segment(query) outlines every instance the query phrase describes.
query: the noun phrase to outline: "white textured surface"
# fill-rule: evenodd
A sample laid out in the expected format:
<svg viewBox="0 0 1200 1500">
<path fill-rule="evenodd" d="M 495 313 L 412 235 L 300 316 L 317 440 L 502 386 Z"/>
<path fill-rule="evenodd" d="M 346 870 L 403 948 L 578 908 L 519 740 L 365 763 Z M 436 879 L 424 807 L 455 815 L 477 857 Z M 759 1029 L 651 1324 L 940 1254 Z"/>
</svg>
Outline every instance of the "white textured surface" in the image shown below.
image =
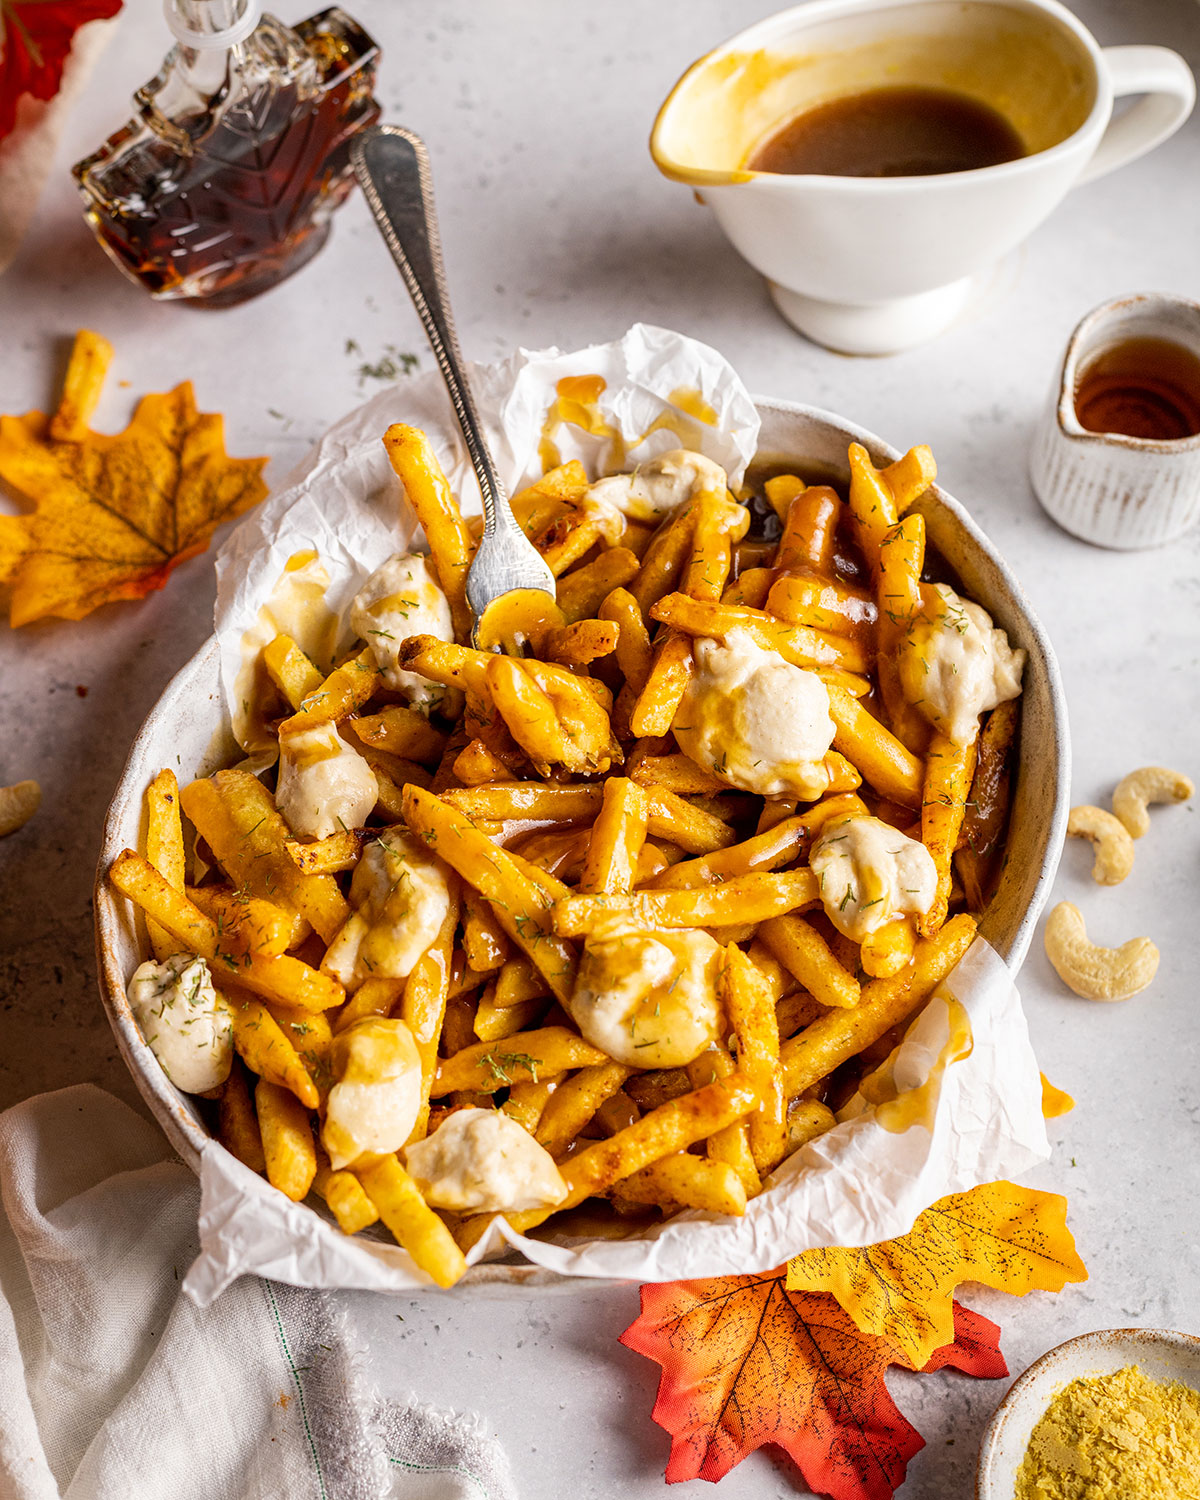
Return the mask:
<svg viewBox="0 0 1200 1500">
<path fill-rule="evenodd" d="M 1019 572 L 1059 651 L 1073 718 L 1076 800 L 1101 801 L 1126 769 L 1152 761 L 1199 770 L 1200 534 L 1158 552 L 1124 555 L 1095 551 L 1057 531 L 1038 508 L 1025 478 L 1028 443 L 1071 327 L 1089 307 L 1117 293 L 1151 288 L 1200 295 L 1200 200 L 1194 192 L 1200 119 L 1148 159 L 1075 193 L 996 277 L 985 300 L 937 343 L 887 361 L 848 361 L 805 344 L 780 323 L 760 285 L 685 191 L 658 178 L 644 150 L 653 110 L 675 76 L 700 50 L 770 9 L 722 0 L 615 0 L 601 11 L 531 0 L 518 6 L 447 0 L 436 10 L 365 0 L 353 7 L 387 49 L 382 95 L 388 116 L 421 129 L 432 149 L 455 303 L 467 355 L 490 359 L 514 346 L 607 339 L 638 319 L 681 328 L 727 353 L 752 389 L 838 409 L 896 444 L 930 441 L 949 490 L 967 503 Z M 1193 931 L 1200 820 L 1184 808 L 1155 809 L 1131 879 L 1116 890 L 1091 885 L 1089 849 L 1069 848 L 1057 892 L 1081 904 L 1099 941 L 1149 932 L 1164 951 L 1156 985 L 1124 1006 L 1094 1007 L 1065 993 L 1035 947 L 1021 979 L 1034 1041 L 1047 1074 L 1081 1101 L 1075 1113 L 1050 1124 L 1057 1155 L 1035 1181 L 1071 1196 L 1071 1221 L 1093 1278 L 1085 1287 L 1019 1301 L 970 1289 L 966 1300 L 1001 1321 L 1014 1371 L 1067 1335 L 1118 1324 L 1200 1328 L 1200 1262 L 1193 1230 L 1200 1193 L 1200 1104 Z M 52 623 L 0 635 L 0 780 L 38 775 L 48 800 L 32 825 L 0 846 L 0 1104 L 58 1083 L 92 1079 L 134 1099 L 94 994 L 89 892 L 102 815 L 131 737 L 168 677 L 207 635 L 213 592 L 210 561 L 197 558 L 145 605 L 110 607 L 80 625 Z M 151 303 L 107 266 L 79 219 L 71 185 L 60 169 L 21 256 L 0 282 L 0 411 L 49 401 L 74 328 L 89 323 L 115 338 L 119 358 L 98 421 L 113 428 L 127 417 L 132 394 L 193 376 L 201 406 L 225 410 L 232 452 L 271 452 L 279 479 L 315 436 L 374 387 L 355 372 L 391 343 L 429 363 L 414 316 L 361 204 L 343 209 L 329 247 L 291 283 L 243 308 L 216 314 Z M 657 1372 L 614 1340 L 637 1310 L 633 1287 L 500 1299 L 347 1297 L 384 1387 L 479 1410 L 507 1442 L 526 1496 L 550 1500 L 568 1477 L 577 1500 L 660 1496 L 668 1441 L 649 1421 Z M 966 1499 L 978 1436 L 1003 1386 L 950 1375 L 892 1377 L 893 1391 L 930 1443 L 911 1465 L 904 1500 Z M 124 116 L 124 98 L 156 69 L 164 45 L 155 6 L 128 6 L 117 41 L 66 133 L 61 170 Z M 1200 69 L 1197 9 L 1186 0 L 1083 0 L 1075 7 L 1103 43 L 1154 42 L 1182 49 Z M 791 1466 L 757 1454 L 722 1483 L 731 1500 L 793 1493 Z"/>
</svg>

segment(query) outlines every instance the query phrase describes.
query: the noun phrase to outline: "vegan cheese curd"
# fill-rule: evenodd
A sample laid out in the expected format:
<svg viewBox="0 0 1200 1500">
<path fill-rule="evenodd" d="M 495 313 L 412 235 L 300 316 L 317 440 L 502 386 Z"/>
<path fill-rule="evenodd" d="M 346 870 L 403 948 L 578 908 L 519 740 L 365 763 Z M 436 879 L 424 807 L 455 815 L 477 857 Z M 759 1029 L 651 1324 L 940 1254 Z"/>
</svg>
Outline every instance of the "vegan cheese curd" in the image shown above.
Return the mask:
<svg viewBox="0 0 1200 1500">
<path fill-rule="evenodd" d="M 455 640 L 450 606 L 423 556 L 405 553 L 394 555 L 370 576 L 353 601 L 350 612 L 351 629 L 369 645 L 387 686 L 404 693 L 412 705 L 426 710 L 440 700 L 445 689 L 416 673 L 397 666 L 399 650 L 405 638 L 425 633 L 447 642 Z"/>
<path fill-rule="evenodd" d="M 349 901 L 354 910 L 328 947 L 320 968 L 351 989 L 369 977 L 406 978 L 427 948 L 434 942 L 451 906 L 444 867 L 416 837 L 403 828 L 393 827 L 364 847 L 350 884 Z"/>
<path fill-rule="evenodd" d="M 277 807 L 295 835 L 316 839 L 325 838 L 338 831 L 362 826 L 376 805 L 379 792 L 377 778 L 364 758 L 341 737 L 335 724 L 330 723 L 280 736 L 279 772 L 275 798 Z"/>
<path fill-rule="evenodd" d="M 590 486 L 587 497 L 597 505 L 612 509 L 633 520 L 644 522 L 659 522 L 693 496 L 700 493 L 711 493 L 725 497 L 729 480 L 721 466 L 699 453 L 678 449 L 665 453 L 639 466 L 631 473 L 616 474 L 599 480 Z"/>
<path fill-rule="evenodd" d="M 990 615 L 978 604 L 962 598 L 946 584 L 922 585 L 924 611 L 911 625 L 899 655 L 899 671 L 904 694 L 936 727 L 960 747 L 969 744 L 977 734 L 980 714 L 1019 696 L 1027 652 L 1012 648 L 1004 631 L 995 626 Z"/>
<path fill-rule="evenodd" d="M 374 1017 L 358 1022 L 334 1038 L 329 1058 L 336 1081 L 329 1093 L 321 1136 L 333 1170 L 341 1169 L 365 1153 L 381 1154 L 394 1152 L 406 1143 L 422 1106 L 422 1072 L 419 1051 L 409 1027 L 402 1020 Z"/>
<path fill-rule="evenodd" d="M 566 1185 L 551 1155 L 518 1123 L 499 1111 L 469 1108 L 453 1111 L 431 1136 L 408 1147 L 405 1156 L 407 1168 L 431 1206 L 461 1212 L 530 1210 L 557 1205 L 568 1195 Z"/>
<path fill-rule="evenodd" d="M 835 728 L 829 713 L 828 691 L 819 677 L 758 646 L 746 630 L 731 629 L 724 643 L 702 637 L 694 643 L 695 673 L 680 704 L 673 730 L 681 749 L 698 764 L 734 786 L 762 796 L 788 796 L 812 801 L 826 789 L 827 779 L 821 764 L 833 741 Z"/>
<path fill-rule="evenodd" d="M 180 952 L 159 963 L 147 960 L 136 969 L 127 986 L 127 997 L 142 1034 L 172 1083 L 183 1092 L 204 1093 L 224 1083 L 231 1070 L 233 1050 L 232 1008 L 214 989 L 205 958 Z"/>
<path fill-rule="evenodd" d="M 854 816 L 830 825 L 814 843 L 809 856 L 810 867 L 817 876 L 823 907 L 834 927 L 858 944 L 894 918 L 907 914 L 923 915 L 931 908 L 936 895 L 938 871 L 927 848 L 876 817 Z"/>
<path fill-rule="evenodd" d="M 683 1066 L 704 1051 L 720 1034 L 721 1010 L 716 991 L 722 949 L 708 933 L 700 929 L 648 930 L 618 916 L 599 925 L 587 938 L 569 1009 L 583 1036 L 618 1062 L 641 1069 Z"/>
</svg>

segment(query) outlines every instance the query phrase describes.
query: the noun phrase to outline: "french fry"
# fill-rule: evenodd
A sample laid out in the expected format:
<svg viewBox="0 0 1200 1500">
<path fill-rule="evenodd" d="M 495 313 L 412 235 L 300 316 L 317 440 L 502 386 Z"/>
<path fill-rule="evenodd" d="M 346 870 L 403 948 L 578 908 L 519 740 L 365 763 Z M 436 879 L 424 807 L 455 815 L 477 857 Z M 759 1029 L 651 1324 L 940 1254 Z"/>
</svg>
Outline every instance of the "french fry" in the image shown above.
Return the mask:
<svg viewBox="0 0 1200 1500">
<path fill-rule="evenodd" d="M 467 1269 L 466 1262 L 445 1224 L 426 1204 L 417 1186 L 394 1156 L 382 1156 L 368 1162 L 355 1164 L 353 1171 L 387 1227 L 417 1265 L 439 1286 L 448 1287 L 460 1279 Z"/>
<path fill-rule="evenodd" d="M 405 639 L 396 657 L 401 668 L 416 672 L 430 680 L 463 692 L 469 704 L 483 705 L 485 712 L 490 700 L 486 679 L 486 670 L 491 657 L 490 653 L 444 641 L 434 635 L 420 634 Z"/>
<path fill-rule="evenodd" d="M 314 928 L 327 944 L 350 916 L 350 908 L 332 875 L 302 873 L 286 850 L 291 833 L 267 789 L 249 772 L 234 769 L 217 771 L 211 778 L 200 778 L 181 790 L 181 805 L 233 885 L 283 908 Z M 293 931 L 293 942 L 301 940 L 306 929 Z"/>
<path fill-rule="evenodd" d="M 806 992 L 798 989 L 780 999 L 776 1007 L 776 1019 L 781 1042 L 791 1037 L 827 1012 L 827 1008 Z"/>
<path fill-rule="evenodd" d="M 1009 799 L 1008 755 L 1015 736 L 1019 711 L 1018 700 L 1011 700 L 995 708 L 987 718 L 979 737 L 976 769 L 966 806 L 955 863 L 969 910 L 981 912 L 985 903 L 985 885 L 1007 820 Z"/>
<path fill-rule="evenodd" d="M 638 859 L 648 832 L 648 798 L 643 788 L 628 778 L 613 777 L 603 783 L 603 802 L 593 828 L 578 887 L 580 893 L 599 893 L 620 894 L 631 891 L 635 882 Z"/>
<path fill-rule="evenodd" d="M 252 1171 L 262 1173 L 266 1167 L 260 1132 L 244 1070 L 236 1061 L 221 1089 L 218 1108 L 217 1140 Z"/>
<path fill-rule="evenodd" d="M 599 619 L 615 624 L 618 632 L 614 649 L 620 670 L 633 694 L 641 693 L 650 672 L 653 654 L 650 639 L 641 610 L 632 594 L 619 586 L 607 595 L 598 610 Z"/>
<path fill-rule="evenodd" d="M 427 717 L 406 705 L 392 704 L 375 714 L 361 715 L 353 720 L 353 729 L 356 736 L 364 745 L 426 765 L 435 765 L 444 751 L 447 736 L 432 725 Z"/>
<path fill-rule="evenodd" d="M 395 423 L 388 428 L 383 439 L 391 466 L 401 482 L 429 544 L 433 569 L 450 605 L 456 637 L 465 640 L 470 638 L 472 619 L 466 600 L 466 577 L 473 556 L 474 546 L 460 510 L 429 440 L 423 432 L 405 424 Z"/>
<path fill-rule="evenodd" d="M 585 497 L 578 503 L 565 505 L 542 533 L 534 538 L 534 544 L 556 578 L 566 572 L 583 558 L 602 539 L 613 545 L 621 542 L 625 528 L 624 519 L 615 516 L 608 508 L 589 502 Z"/>
<path fill-rule="evenodd" d="M 111 343 L 101 335 L 83 328 L 76 334 L 58 405 L 49 422 L 49 436 L 57 442 L 80 443 L 87 437 L 90 419 L 99 401 L 104 383 L 114 352 Z"/>
<path fill-rule="evenodd" d="M 633 1070 L 610 1059 L 578 1070 L 563 1081 L 548 1099 L 542 1111 L 535 1133 L 535 1139 L 554 1157 L 561 1156 L 594 1116 L 600 1105 L 618 1091 Z"/>
<path fill-rule="evenodd" d="M 264 1004 L 254 998 L 235 994 L 230 995 L 233 1012 L 233 1036 L 235 1049 L 254 1073 L 292 1094 L 308 1109 L 317 1109 L 319 1102 L 319 1092 L 312 1076 L 286 1032 Z"/>
<path fill-rule="evenodd" d="M 900 459 L 882 469 L 876 469 L 863 445 L 852 443 L 848 451 L 850 470 L 849 505 L 859 543 L 875 578 L 879 576 L 881 543 L 889 530 L 907 509 L 936 479 L 936 467 L 929 449 L 924 446 L 912 449 Z"/>
<path fill-rule="evenodd" d="M 338 1012 L 334 1024 L 335 1034 L 342 1032 L 362 1020 L 374 1017 L 390 1017 L 405 991 L 406 980 L 373 976 L 365 980 L 355 991 Z"/>
<path fill-rule="evenodd" d="M 921 811 L 921 840 L 933 859 L 937 874 L 937 887 L 934 901 L 928 912 L 918 918 L 917 927 L 922 936 L 931 937 L 946 920 L 952 881 L 952 856 L 957 846 L 965 812 L 965 804 L 975 771 L 977 752 L 977 740 L 961 748 L 942 733 L 933 733 L 926 759 L 926 770 Z"/>
<path fill-rule="evenodd" d="M 690 554 L 684 565 L 679 584 L 680 592 L 697 599 L 719 601 L 729 576 L 732 559 L 732 544 L 745 536 L 750 520 L 749 510 L 724 495 L 702 491 L 690 506 L 692 521 Z"/>
<path fill-rule="evenodd" d="M 828 686 L 830 714 L 835 726 L 834 748 L 854 764 L 867 782 L 881 795 L 906 807 L 918 808 L 922 801 L 923 769 L 920 761 L 854 698 L 837 686 Z"/>
<path fill-rule="evenodd" d="M 764 922 L 758 931 L 761 942 L 813 997 L 825 1006 L 847 1008 L 858 1005 L 862 988 L 856 977 L 842 965 L 817 930 L 799 916 L 788 914 Z"/>
<path fill-rule="evenodd" d="M 740 571 L 736 580 L 728 585 L 721 596 L 721 603 L 736 606 L 743 606 L 761 610 L 765 609 L 770 590 L 775 578 L 775 569 L 766 567 L 750 567 Z"/>
<path fill-rule="evenodd" d="M 722 1161 L 707 1159 L 683 1152 L 656 1161 L 620 1181 L 617 1194 L 629 1203 L 658 1205 L 669 1212 L 685 1208 L 735 1216 L 745 1214 L 746 1191 L 735 1169 Z"/>
<path fill-rule="evenodd" d="M 127 849 L 113 862 L 108 875 L 114 886 L 179 939 L 183 949 L 201 954 L 212 967 L 216 980 L 226 979 L 257 994 L 307 1011 L 325 1010 L 343 1002 L 344 990 L 338 982 L 287 954 L 269 958 L 251 952 L 240 958 L 221 949 L 217 925 L 172 886 L 141 856 Z"/>
<path fill-rule="evenodd" d="M 303 699 L 299 709 L 279 725 L 280 740 L 332 723 L 338 723 L 370 700 L 380 685 L 381 677 L 370 647 L 366 647 L 355 656 L 335 669 L 310 693 Z"/>
<path fill-rule="evenodd" d="M 543 652 L 551 662 L 570 667 L 585 667 L 595 660 L 611 655 L 615 651 L 619 635 L 619 626 L 609 621 L 585 618 L 564 627 L 551 630 L 547 636 Z"/>
<path fill-rule="evenodd" d="M 786 507 L 780 518 L 785 523 L 776 558 L 776 567 L 781 570 L 810 569 L 819 576 L 831 576 L 838 520 L 844 507 L 835 490 L 827 486 L 805 486 L 787 475 L 767 483 L 766 494 L 778 513 L 783 503 Z"/>
<path fill-rule="evenodd" d="M 379 1213 L 358 1180 L 351 1172 L 344 1170 L 334 1171 L 323 1153 L 319 1153 L 313 1188 L 326 1203 L 344 1234 L 353 1235 L 379 1220 Z"/>
<path fill-rule="evenodd" d="M 459 752 L 453 763 L 454 776 L 466 787 L 474 787 L 498 781 L 510 781 L 516 779 L 514 772 L 480 738 L 474 738 Z"/>
<path fill-rule="evenodd" d="M 509 945 L 491 907 L 471 886 L 463 892 L 463 944 L 469 965 L 479 973 L 490 974 L 499 969 L 508 957 Z"/>
<path fill-rule="evenodd" d="M 691 642 L 686 635 L 676 631 L 666 631 L 655 645 L 649 674 L 630 711 L 630 728 L 639 738 L 668 735 L 694 670 L 694 663 Z"/>
<path fill-rule="evenodd" d="M 563 937 L 584 937 L 611 913 L 620 915 L 643 927 L 700 927 L 725 926 L 746 922 L 754 923 L 820 902 L 817 881 L 811 870 L 803 869 L 769 874 L 752 874 L 736 877 L 720 885 L 681 890 L 643 891 L 625 895 L 589 895 L 571 896 L 559 901 L 554 908 L 554 929 Z"/>
<path fill-rule="evenodd" d="M 285 841 L 284 847 L 289 857 L 301 873 L 312 875 L 330 875 L 352 869 L 357 865 L 363 845 L 371 835 L 367 829 L 351 829 L 339 831 L 323 839 L 306 842 L 290 838 Z"/>
<path fill-rule="evenodd" d="M 577 503 L 583 499 L 589 487 L 586 471 L 578 459 L 551 468 L 539 479 L 513 497 L 511 503 L 514 514 L 522 528 L 530 538 L 539 535 L 566 503 Z"/>
<path fill-rule="evenodd" d="M 561 1074 L 548 1078 L 544 1078 L 535 1083 L 531 1080 L 517 1083 L 511 1087 L 507 1101 L 500 1108 L 502 1112 L 522 1125 L 530 1134 L 534 1133 L 546 1105 L 561 1080 Z"/>
<path fill-rule="evenodd" d="M 787 1154 L 791 1154 L 835 1126 L 837 1120 L 831 1110 L 818 1100 L 798 1100 L 789 1107 L 787 1119 Z"/>
<path fill-rule="evenodd" d="M 931 728 L 928 719 L 904 696 L 899 673 L 899 653 L 908 631 L 922 611 L 921 580 L 925 547 L 925 529 L 923 517 L 912 513 L 885 532 L 881 542 L 878 590 L 879 617 L 877 626 L 879 650 L 877 668 L 881 696 L 890 725 L 899 739 L 916 754 L 923 754 L 930 740 Z"/>
<path fill-rule="evenodd" d="M 916 930 L 910 917 L 894 918 L 866 936 L 860 945 L 860 960 L 863 971 L 872 978 L 887 978 L 901 971 L 912 960 L 916 939 Z"/>
<path fill-rule="evenodd" d="M 550 991 L 545 979 L 526 957 L 519 955 L 511 958 L 504 964 L 496 978 L 496 990 L 494 1002 L 500 1008 L 525 1004 L 530 1001 L 549 997 Z"/>
<path fill-rule="evenodd" d="M 837 667 L 856 673 L 866 671 L 870 661 L 869 649 L 862 644 L 846 637 L 787 623 L 762 611 L 715 602 L 693 600 L 679 592 L 662 597 L 650 611 L 651 617 L 688 635 L 713 638 L 724 641 L 731 630 L 744 630 L 761 649 L 775 651 L 787 661 L 802 668 Z"/>
<path fill-rule="evenodd" d="M 246 895 L 227 887 L 186 887 L 187 897 L 217 924 L 223 947 L 233 954 L 243 955 L 254 951 L 268 958 L 285 953 L 291 940 L 292 920 L 288 914 L 270 902 Z"/>
<path fill-rule="evenodd" d="M 727 784 L 681 753 L 661 755 L 645 755 L 630 758 L 628 767 L 631 778 L 642 786 L 669 791 L 679 796 L 714 794 L 727 790 Z"/>
<path fill-rule="evenodd" d="M 263 647 L 262 662 L 268 677 L 295 713 L 300 710 L 303 700 L 320 688 L 323 678 L 317 667 L 289 635 L 279 634 Z"/>
<path fill-rule="evenodd" d="M 285 1036 L 294 1048 L 317 1088 L 318 1093 L 323 1099 L 332 1085 L 328 1059 L 334 1033 L 329 1015 L 323 1012 L 309 1013 L 278 1004 L 269 1004 L 267 1008 Z"/>
<path fill-rule="evenodd" d="M 494 654 L 486 668 L 486 683 L 492 701 L 516 741 L 543 775 L 557 763 L 576 773 L 604 772 L 612 762 L 610 716 L 582 680 L 561 667 Z"/>
<path fill-rule="evenodd" d="M 691 550 L 693 525 L 692 505 L 683 505 L 662 523 L 652 537 L 642 557 L 639 572 L 629 588 L 645 619 L 654 603 L 677 586 Z"/>
<path fill-rule="evenodd" d="M 758 1176 L 771 1172 L 782 1160 L 786 1149 L 786 1103 L 780 1059 L 780 1043 L 775 1008 L 768 985 L 750 960 L 735 943 L 728 944 L 720 978 L 719 992 L 736 1037 L 739 1069 L 758 1082 L 763 1100 L 745 1122 L 749 1147 Z"/>
<path fill-rule="evenodd" d="M 268 1181 L 293 1201 L 300 1202 L 307 1196 L 316 1174 L 316 1154 L 308 1110 L 291 1092 L 261 1077 L 255 1088 L 255 1101 Z"/>
<path fill-rule="evenodd" d="M 557 582 L 556 599 L 567 623 L 594 616 L 605 598 L 616 588 L 622 588 L 636 578 L 640 565 L 637 555 L 626 547 L 620 546 L 606 549 L 593 561 L 576 568 L 560 577 Z"/>
<path fill-rule="evenodd" d="M 409 1141 L 423 1138 L 427 1129 L 431 1091 L 438 1066 L 438 1050 L 448 1006 L 455 936 L 460 911 L 457 890 L 452 888 L 450 906 L 436 939 L 417 963 L 405 981 L 399 1014 L 412 1032 L 421 1062 L 421 1105 Z"/>
<path fill-rule="evenodd" d="M 839 1065 L 860 1053 L 913 1013 L 924 1002 L 965 953 L 975 938 L 976 924 L 972 916 L 959 915 L 948 922 L 933 938 L 918 941 L 911 964 L 891 978 L 874 980 L 863 989 L 858 1006 L 830 1011 L 780 1047 L 787 1096 L 791 1100 L 828 1075 Z"/>
<path fill-rule="evenodd" d="M 765 607 L 767 612 L 792 625 L 806 626 L 836 635 L 844 635 L 860 642 L 869 642 L 877 613 L 875 603 L 866 591 L 844 582 L 820 577 L 814 573 L 789 572 L 779 577 L 770 589 Z"/>
<path fill-rule="evenodd" d="M 519 1050 L 482 1041 L 467 1047 L 439 1064 L 431 1092 L 435 1098 L 460 1090 L 490 1094 L 511 1084 L 571 1070 L 609 1062 L 606 1054 L 563 1026 L 553 1026 L 523 1033 Z"/>
<path fill-rule="evenodd" d="M 548 1002 L 546 998 L 518 1003 L 513 1006 L 502 1007 L 495 1004 L 495 988 L 494 983 L 484 990 L 478 1001 L 473 1021 L 474 1034 L 481 1041 L 496 1042 L 517 1034 L 540 1018 L 546 1011 Z"/>
<path fill-rule="evenodd" d="M 183 891 L 185 883 L 185 856 L 179 806 L 179 789 L 174 772 L 164 768 L 154 779 L 146 791 L 147 832 L 146 837 L 146 858 L 175 889 Z M 155 922 L 147 921 L 148 934 L 155 958 L 161 961 L 178 950 L 169 933 Z M 77 347 L 84 334 L 77 336 Z"/>
<path fill-rule="evenodd" d="M 495 846 L 467 817 L 432 794 L 415 787 L 407 787 L 404 796 L 404 817 L 409 827 L 451 867 L 491 902 L 504 931 L 543 974 L 556 998 L 564 1002 L 571 994 L 577 960 L 572 949 L 554 935 L 549 901 L 540 886 L 521 870 L 511 855 Z"/>
</svg>

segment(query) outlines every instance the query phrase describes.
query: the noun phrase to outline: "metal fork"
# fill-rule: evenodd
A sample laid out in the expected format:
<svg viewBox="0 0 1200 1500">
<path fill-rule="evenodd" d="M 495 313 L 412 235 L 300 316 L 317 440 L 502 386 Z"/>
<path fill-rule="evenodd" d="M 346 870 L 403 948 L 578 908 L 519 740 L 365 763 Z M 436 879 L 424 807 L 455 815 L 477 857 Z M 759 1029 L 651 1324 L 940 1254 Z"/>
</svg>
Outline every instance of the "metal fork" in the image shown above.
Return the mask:
<svg viewBox="0 0 1200 1500">
<path fill-rule="evenodd" d="M 466 599 L 474 617 L 473 640 L 480 645 L 478 630 L 488 605 L 514 590 L 536 590 L 555 598 L 555 576 L 517 522 L 489 452 L 462 364 L 462 359 L 445 284 L 444 266 L 436 217 L 428 149 L 420 137 L 404 127 L 386 125 L 367 128 L 355 139 L 350 158 L 377 224 L 413 300 L 444 380 L 480 487 L 485 520 L 482 536 L 466 579 Z"/>
</svg>

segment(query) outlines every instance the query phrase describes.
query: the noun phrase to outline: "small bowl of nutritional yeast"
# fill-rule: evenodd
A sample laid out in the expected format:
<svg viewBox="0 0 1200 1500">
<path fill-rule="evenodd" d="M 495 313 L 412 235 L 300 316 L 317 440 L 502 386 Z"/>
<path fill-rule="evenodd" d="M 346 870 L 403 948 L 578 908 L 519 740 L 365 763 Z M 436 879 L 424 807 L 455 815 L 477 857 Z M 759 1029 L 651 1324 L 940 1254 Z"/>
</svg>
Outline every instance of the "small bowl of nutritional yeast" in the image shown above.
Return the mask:
<svg viewBox="0 0 1200 1500">
<path fill-rule="evenodd" d="M 1029 1367 L 1005 1396 L 984 1434 L 977 1471 L 976 1500 L 1080 1500 L 1094 1496 L 1145 1496 L 1147 1500 L 1176 1500 L 1194 1494 L 1200 1467 L 1200 1338 L 1178 1331 L 1130 1328 L 1099 1331 L 1080 1336 L 1055 1347 Z"/>
</svg>

